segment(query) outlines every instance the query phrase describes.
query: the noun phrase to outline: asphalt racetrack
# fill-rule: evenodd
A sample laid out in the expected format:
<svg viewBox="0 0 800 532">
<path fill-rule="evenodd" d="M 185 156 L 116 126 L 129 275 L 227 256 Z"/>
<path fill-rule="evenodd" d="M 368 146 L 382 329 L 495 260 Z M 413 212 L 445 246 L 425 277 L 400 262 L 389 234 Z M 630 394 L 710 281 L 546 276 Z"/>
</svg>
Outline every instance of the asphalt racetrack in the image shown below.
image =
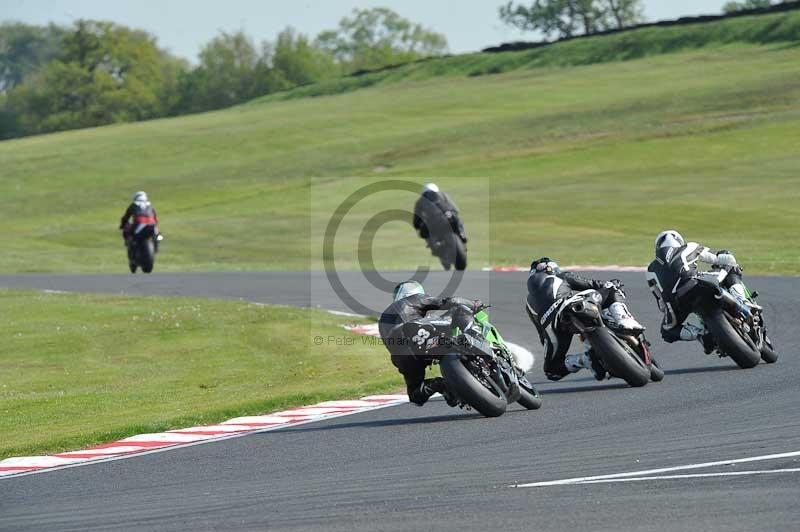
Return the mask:
<svg viewBox="0 0 800 532">
<path fill-rule="evenodd" d="M 423 408 L 405 405 L 293 428 L 114 461 L 0 481 L 0 530 L 387 530 L 683 531 L 688 530 L 797 530 L 800 524 L 800 360 L 798 356 L 800 283 L 794 278 L 744 278 L 751 288 L 759 291 L 780 357 L 777 364 L 739 371 L 730 360 L 704 355 L 698 343 L 665 345 L 658 335 L 659 314 L 640 274 L 615 274 L 625 282 L 631 309 L 649 329 L 655 354 L 668 374 L 663 382 L 632 390 L 616 379 L 598 383 L 586 372 L 552 384 L 543 378 L 539 342 L 523 311 L 526 274 L 469 272 L 456 292 L 492 303 L 493 320 L 508 339 L 533 349 L 538 358 L 532 377 L 544 395 L 544 408 L 530 413 L 514 405 L 502 418 L 488 419 L 433 401 Z M 29 275 L 0 276 L 0 287 L 235 298 L 264 302 L 348 310 L 317 273 L 263 273 L 176 274 L 83 276 Z M 386 303 L 386 295 L 364 283 L 353 282 L 352 296 L 377 309 Z M 426 285 L 435 292 L 450 276 L 435 273 Z"/>
</svg>

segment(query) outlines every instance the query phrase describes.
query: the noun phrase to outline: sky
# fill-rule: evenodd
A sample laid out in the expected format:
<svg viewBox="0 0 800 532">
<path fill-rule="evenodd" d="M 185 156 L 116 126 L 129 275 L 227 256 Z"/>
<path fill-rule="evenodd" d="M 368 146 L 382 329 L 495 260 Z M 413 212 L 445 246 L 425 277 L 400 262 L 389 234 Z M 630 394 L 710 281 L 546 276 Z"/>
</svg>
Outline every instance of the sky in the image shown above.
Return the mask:
<svg viewBox="0 0 800 532">
<path fill-rule="evenodd" d="M 496 11 L 506 0 L 213 0 L 0 0 L 0 21 L 19 21 L 34 24 L 58 23 L 67 24 L 82 18 L 107 20 L 146 30 L 157 36 L 159 45 L 195 63 L 201 47 L 221 31 L 243 30 L 257 41 L 272 40 L 286 25 L 313 36 L 324 30 L 334 29 L 341 18 L 348 15 L 354 8 L 389 7 L 409 19 L 446 35 L 452 53 L 476 51 L 486 47 L 514 40 L 537 40 L 536 34 L 521 33 L 501 24 Z M 676 18 L 687 15 L 720 13 L 725 0 L 645 0 L 645 15 L 650 21 Z"/>
</svg>

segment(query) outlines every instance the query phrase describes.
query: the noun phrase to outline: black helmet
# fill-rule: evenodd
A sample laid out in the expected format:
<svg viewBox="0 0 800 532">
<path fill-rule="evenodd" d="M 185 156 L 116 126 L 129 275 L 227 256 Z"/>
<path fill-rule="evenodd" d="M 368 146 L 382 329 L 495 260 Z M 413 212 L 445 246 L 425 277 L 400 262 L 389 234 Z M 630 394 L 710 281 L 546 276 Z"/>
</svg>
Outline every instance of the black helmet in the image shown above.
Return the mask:
<svg viewBox="0 0 800 532">
<path fill-rule="evenodd" d="M 548 257 L 543 257 L 539 259 L 532 262 L 531 267 L 531 273 L 540 273 L 544 272 L 550 274 L 559 273 L 560 269 L 558 265 L 555 261 Z"/>
</svg>

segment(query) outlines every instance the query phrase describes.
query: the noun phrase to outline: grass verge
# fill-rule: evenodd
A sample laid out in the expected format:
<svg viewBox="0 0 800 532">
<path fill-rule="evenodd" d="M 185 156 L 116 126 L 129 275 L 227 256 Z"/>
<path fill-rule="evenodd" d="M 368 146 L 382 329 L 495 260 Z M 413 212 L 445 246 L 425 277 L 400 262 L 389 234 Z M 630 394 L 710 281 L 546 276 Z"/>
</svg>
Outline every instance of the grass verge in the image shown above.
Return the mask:
<svg viewBox="0 0 800 532">
<path fill-rule="evenodd" d="M 321 311 L 265 306 L 250 303 L 193 299 L 61 294 L 0 290 L 0 304 L 4 318 L 0 323 L 0 361 L 0 458 L 72 450 L 133 435 L 217 422 L 241 415 L 252 415 L 330 399 L 350 398 L 402 389 L 402 378 L 390 364 L 384 347 L 369 344 L 341 329 L 342 319 Z M 311 344 L 315 334 L 355 339 L 350 347 Z"/>
</svg>

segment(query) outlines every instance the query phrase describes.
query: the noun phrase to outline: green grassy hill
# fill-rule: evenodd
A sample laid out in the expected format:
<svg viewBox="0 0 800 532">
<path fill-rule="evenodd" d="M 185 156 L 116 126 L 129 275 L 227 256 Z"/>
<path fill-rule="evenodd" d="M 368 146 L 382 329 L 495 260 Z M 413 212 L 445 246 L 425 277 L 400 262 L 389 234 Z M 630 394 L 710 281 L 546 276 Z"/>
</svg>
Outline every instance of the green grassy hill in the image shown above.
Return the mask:
<svg viewBox="0 0 800 532">
<path fill-rule="evenodd" d="M 672 226 L 709 245 L 732 248 L 751 272 L 800 273 L 800 255 L 795 246 L 800 176 L 800 14 L 796 13 L 743 18 L 695 27 L 650 29 L 628 34 L 569 42 L 528 52 L 463 56 L 413 65 L 371 76 L 385 76 L 373 84 L 367 77 L 337 81 L 371 86 L 308 87 L 221 112 L 0 142 L 0 211 L 5 222 L 0 271 L 125 271 L 124 250 L 115 228 L 133 190 L 147 189 L 158 208 L 167 237 L 157 270 L 271 269 L 316 267 L 321 230 L 355 176 L 372 179 L 403 176 L 419 182 L 435 180 L 452 192 L 462 209 L 471 234 L 471 264 L 527 263 L 533 255 L 550 254 L 563 262 L 642 264 L 649 260 L 656 231 Z M 374 252 L 380 267 L 410 267 L 430 262 L 424 248 L 406 225 L 393 222 L 380 231 Z M 356 243 L 366 211 L 342 228 L 341 241 Z M 410 208 L 409 196 L 387 196 L 372 202 L 381 208 Z M 356 248 L 339 250 L 342 266 L 355 267 Z M 304 95 L 342 93 L 309 99 Z"/>
</svg>

